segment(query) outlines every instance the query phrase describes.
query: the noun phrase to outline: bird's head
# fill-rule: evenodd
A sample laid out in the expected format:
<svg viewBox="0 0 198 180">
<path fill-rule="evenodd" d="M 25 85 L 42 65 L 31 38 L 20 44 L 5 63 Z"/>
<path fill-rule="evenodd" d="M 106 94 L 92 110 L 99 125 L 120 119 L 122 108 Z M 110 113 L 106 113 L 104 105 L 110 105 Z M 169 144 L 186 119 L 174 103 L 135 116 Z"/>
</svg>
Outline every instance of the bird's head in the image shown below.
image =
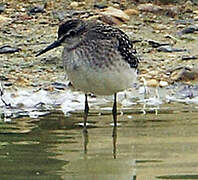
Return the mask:
<svg viewBox="0 0 198 180">
<path fill-rule="evenodd" d="M 73 19 L 65 22 L 60 25 L 58 31 L 58 39 L 44 49 L 39 51 L 36 55 L 37 56 L 38 56 L 45 53 L 46 52 L 57 47 L 61 45 L 63 45 L 67 48 L 71 48 L 75 46 L 82 40 L 83 36 L 83 35 L 86 31 L 86 22 L 82 20 L 78 19 Z"/>
</svg>

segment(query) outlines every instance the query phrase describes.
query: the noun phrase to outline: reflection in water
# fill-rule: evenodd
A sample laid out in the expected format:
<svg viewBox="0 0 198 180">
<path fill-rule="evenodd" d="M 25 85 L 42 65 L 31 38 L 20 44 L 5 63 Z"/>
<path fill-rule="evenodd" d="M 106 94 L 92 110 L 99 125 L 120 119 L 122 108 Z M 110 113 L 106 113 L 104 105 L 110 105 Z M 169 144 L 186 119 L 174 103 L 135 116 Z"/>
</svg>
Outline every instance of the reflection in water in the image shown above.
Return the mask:
<svg viewBox="0 0 198 180">
<path fill-rule="evenodd" d="M 117 126 L 115 126 L 114 125 L 112 134 L 113 142 L 113 156 L 115 160 L 116 158 L 116 150 L 117 136 Z"/>
<path fill-rule="evenodd" d="M 197 177 L 197 168 L 198 136 L 197 132 L 198 124 L 198 116 L 197 109 L 191 109 L 191 113 L 181 112 L 182 107 L 177 111 L 166 113 L 165 106 L 163 113 L 156 114 L 131 114 L 118 117 L 119 127 L 113 127 L 109 124 L 112 120 L 112 114 L 100 116 L 91 114 L 88 119 L 88 131 L 83 133 L 80 124 L 82 121 L 82 113 L 77 113 L 73 114 L 69 117 L 65 117 L 62 113 L 56 111 L 47 116 L 36 119 L 24 118 L 16 119 L 9 123 L 0 122 L 0 179 L 6 180 L 11 179 L 24 179 L 57 180 L 61 179 L 72 180 L 101 180 L 99 179 L 110 180 L 114 179 L 119 180 L 146 180 L 144 179 L 152 180 L 172 178 L 173 179 L 192 179 Z"/>
<path fill-rule="evenodd" d="M 116 149 L 117 133 L 117 103 L 116 98 L 117 100 L 117 95 L 115 92 L 114 96 L 114 100 L 112 112 L 113 119 L 114 125 L 112 134 L 113 140 L 113 156 L 115 160 L 116 158 Z M 84 145 L 84 153 L 87 154 L 87 146 L 89 141 L 88 138 L 87 121 L 89 111 L 88 98 L 86 93 L 85 95 L 85 100 L 84 117 L 83 129 Z"/>
<path fill-rule="evenodd" d="M 115 126 L 114 125 L 112 134 L 113 148 L 113 158 L 116 159 L 116 150 L 117 136 L 117 126 Z M 89 137 L 88 136 L 88 129 L 84 129 L 83 127 L 83 134 L 82 132 L 83 136 L 84 151 L 85 154 L 87 154 L 88 148 Z"/>
<path fill-rule="evenodd" d="M 56 153 L 54 152 L 47 152 L 47 149 L 52 145 L 50 141 L 47 142 L 47 139 L 51 139 L 52 137 L 49 133 L 43 132 L 38 131 L 38 127 L 34 124 L 28 123 L 27 119 L 17 119 L 21 122 L 6 124 L 0 124 L 5 126 L 4 133 L 1 127 L 0 140 L 0 179 L 4 180 L 17 179 L 23 180 L 24 179 L 53 179 L 55 180 L 61 178 L 56 172 L 64 165 L 68 163 L 68 162 L 61 160 L 55 159 Z"/>
<path fill-rule="evenodd" d="M 83 128 L 83 132 L 84 144 L 83 142 L 84 146 L 84 153 L 87 154 L 87 146 L 89 141 L 88 136 L 88 130 Z"/>
</svg>

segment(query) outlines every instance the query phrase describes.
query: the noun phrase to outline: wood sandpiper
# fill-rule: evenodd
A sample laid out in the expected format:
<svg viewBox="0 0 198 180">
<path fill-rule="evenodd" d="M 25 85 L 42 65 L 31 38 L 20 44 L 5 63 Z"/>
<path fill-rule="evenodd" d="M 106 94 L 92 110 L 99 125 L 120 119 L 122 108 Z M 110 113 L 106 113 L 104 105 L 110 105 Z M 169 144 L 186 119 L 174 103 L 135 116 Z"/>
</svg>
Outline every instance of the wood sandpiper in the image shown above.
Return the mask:
<svg viewBox="0 0 198 180">
<path fill-rule="evenodd" d="M 96 95 L 114 95 L 114 100 L 112 112 L 115 128 L 117 125 L 117 104 L 116 99 L 117 93 L 131 87 L 135 80 L 137 75 L 138 59 L 132 42 L 126 34 L 121 30 L 115 27 L 94 21 L 87 21 L 79 19 L 72 19 L 66 21 L 59 26 L 58 35 L 58 39 L 47 47 L 39 52 L 36 56 L 38 56 L 48 51 L 61 45 L 65 46 L 62 54 L 63 64 L 68 78 L 76 89 L 85 92 L 84 124 L 84 128 L 86 129 L 87 118 L 89 110 L 87 94 L 92 93 Z"/>
</svg>

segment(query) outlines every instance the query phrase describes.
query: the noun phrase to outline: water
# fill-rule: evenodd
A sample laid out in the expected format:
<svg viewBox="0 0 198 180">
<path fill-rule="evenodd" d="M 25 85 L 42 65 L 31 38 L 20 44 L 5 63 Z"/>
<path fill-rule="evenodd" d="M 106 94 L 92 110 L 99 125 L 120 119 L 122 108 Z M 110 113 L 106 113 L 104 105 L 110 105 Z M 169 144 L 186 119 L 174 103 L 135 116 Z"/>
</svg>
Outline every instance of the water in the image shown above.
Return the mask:
<svg viewBox="0 0 198 180">
<path fill-rule="evenodd" d="M 109 112 L 104 115 L 97 115 L 97 113 L 92 113 L 88 118 L 89 125 L 88 134 L 83 133 L 81 125 L 82 121 L 82 112 L 76 112 L 71 115 L 66 117 L 62 112 L 54 111 L 45 116 L 32 119 L 28 117 L 24 117 L 13 119 L 9 122 L 0 121 L 0 179 L 5 180 L 15 179 L 16 180 L 30 179 L 35 180 L 60 180 L 58 179 L 73 180 L 136 180 L 185 179 L 198 179 L 198 162 L 197 158 L 198 150 L 198 111 L 197 106 L 173 103 L 162 105 L 158 111 L 146 109 L 147 113 L 143 114 L 138 108 L 125 111 L 124 115 L 118 115 L 119 125 L 116 131 L 112 126 L 112 118 Z M 117 136 L 112 137 L 113 130 Z"/>
</svg>

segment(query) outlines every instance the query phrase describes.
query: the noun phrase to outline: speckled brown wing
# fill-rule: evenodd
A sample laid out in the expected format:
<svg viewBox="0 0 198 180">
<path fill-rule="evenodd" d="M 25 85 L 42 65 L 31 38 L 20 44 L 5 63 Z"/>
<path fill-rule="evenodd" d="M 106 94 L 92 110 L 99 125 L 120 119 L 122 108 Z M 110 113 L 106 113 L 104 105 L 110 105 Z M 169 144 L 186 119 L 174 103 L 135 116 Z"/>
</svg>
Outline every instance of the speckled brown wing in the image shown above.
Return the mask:
<svg viewBox="0 0 198 180">
<path fill-rule="evenodd" d="M 124 60 L 129 64 L 131 68 L 137 68 L 138 66 L 139 61 L 137 57 L 137 53 L 135 48 L 133 47 L 133 43 L 125 33 L 119 29 L 114 27 L 102 24 L 97 24 L 97 25 L 91 28 L 89 32 L 89 38 L 96 39 L 108 39 L 112 41 L 113 42 L 118 42 L 117 44 L 117 48 Z"/>
</svg>

